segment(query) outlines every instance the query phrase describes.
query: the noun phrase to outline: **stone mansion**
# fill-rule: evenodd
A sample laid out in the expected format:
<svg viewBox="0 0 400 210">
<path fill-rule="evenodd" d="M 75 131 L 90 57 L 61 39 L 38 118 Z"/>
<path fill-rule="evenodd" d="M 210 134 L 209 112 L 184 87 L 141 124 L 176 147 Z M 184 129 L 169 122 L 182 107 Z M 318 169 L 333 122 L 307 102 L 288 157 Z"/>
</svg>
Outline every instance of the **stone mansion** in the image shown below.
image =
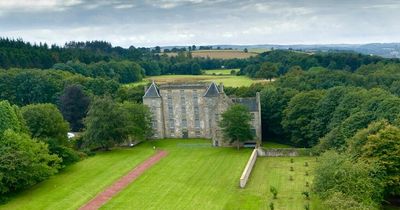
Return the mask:
<svg viewBox="0 0 400 210">
<path fill-rule="evenodd" d="M 205 138 L 212 139 L 214 146 L 226 145 L 223 138 L 223 134 L 218 122 L 219 122 L 222 113 L 230 106 L 234 104 L 241 104 L 247 107 L 252 115 L 252 130 L 254 133 L 255 138 L 247 143 L 261 143 L 261 116 L 260 97 L 258 93 L 252 98 L 229 98 L 224 92 L 224 88 L 222 84 L 218 86 L 213 81 L 211 84 L 199 83 L 193 83 L 189 84 L 183 83 L 177 83 L 163 84 L 158 86 L 153 82 L 150 87 L 145 89 L 145 94 L 143 97 L 143 103 L 149 107 L 153 116 L 152 124 L 154 131 L 154 138 L 162 139 L 163 138 Z"/>
</svg>

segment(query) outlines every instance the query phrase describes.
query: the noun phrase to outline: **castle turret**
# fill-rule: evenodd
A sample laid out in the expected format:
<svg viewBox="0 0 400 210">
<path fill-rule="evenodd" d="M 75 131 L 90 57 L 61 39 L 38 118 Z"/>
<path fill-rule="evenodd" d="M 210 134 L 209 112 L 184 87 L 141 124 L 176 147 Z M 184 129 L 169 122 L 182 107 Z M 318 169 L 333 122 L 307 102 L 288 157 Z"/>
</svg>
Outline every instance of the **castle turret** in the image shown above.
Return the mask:
<svg viewBox="0 0 400 210">
<path fill-rule="evenodd" d="M 159 122 L 163 122 L 163 112 L 162 99 L 160 95 L 159 90 L 157 86 L 154 81 L 153 81 L 149 88 L 145 91 L 145 93 L 143 97 L 143 104 L 148 106 L 152 114 L 152 125 L 154 133 L 154 138 L 164 138 L 164 128 L 162 123 Z"/>
</svg>

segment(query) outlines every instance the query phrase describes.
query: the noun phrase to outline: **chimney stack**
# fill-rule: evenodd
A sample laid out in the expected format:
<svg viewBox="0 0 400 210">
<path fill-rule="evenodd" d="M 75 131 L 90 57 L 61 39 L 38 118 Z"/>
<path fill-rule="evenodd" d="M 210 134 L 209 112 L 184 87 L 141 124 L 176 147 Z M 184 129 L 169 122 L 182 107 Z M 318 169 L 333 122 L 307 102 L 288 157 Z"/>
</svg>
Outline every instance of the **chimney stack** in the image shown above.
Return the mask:
<svg viewBox="0 0 400 210">
<path fill-rule="evenodd" d="M 222 81 L 220 84 L 220 92 L 223 93 L 224 91 L 224 87 Z"/>
</svg>

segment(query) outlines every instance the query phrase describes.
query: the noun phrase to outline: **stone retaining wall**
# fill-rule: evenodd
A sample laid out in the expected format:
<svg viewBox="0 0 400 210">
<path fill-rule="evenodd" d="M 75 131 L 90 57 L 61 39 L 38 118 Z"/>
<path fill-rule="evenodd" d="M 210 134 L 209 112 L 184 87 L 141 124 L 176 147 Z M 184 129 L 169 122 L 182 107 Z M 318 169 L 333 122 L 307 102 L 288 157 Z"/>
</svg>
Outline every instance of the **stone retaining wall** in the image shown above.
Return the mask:
<svg viewBox="0 0 400 210">
<path fill-rule="evenodd" d="M 244 188 L 247 182 L 254 165 L 256 161 L 257 157 L 257 149 L 254 149 L 250 157 L 242 174 L 240 178 L 240 187 L 243 188 Z"/>
</svg>

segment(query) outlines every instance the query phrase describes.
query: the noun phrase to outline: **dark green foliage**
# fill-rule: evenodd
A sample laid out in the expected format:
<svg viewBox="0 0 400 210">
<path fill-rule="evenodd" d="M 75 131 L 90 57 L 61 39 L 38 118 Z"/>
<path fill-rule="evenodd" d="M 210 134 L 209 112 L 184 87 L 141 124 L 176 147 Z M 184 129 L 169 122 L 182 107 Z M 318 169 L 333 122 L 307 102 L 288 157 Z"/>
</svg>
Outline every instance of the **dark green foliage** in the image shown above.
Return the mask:
<svg viewBox="0 0 400 210">
<path fill-rule="evenodd" d="M 355 199 L 340 192 L 336 192 L 329 196 L 330 197 L 325 200 L 324 200 L 322 204 L 325 209 L 334 210 L 373 210 L 377 209 L 376 206 L 370 206 L 369 204 L 365 204 L 361 202 L 355 200 Z"/>
<path fill-rule="evenodd" d="M 306 210 L 310 210 L 310 206 L 308 202 L 307 204 L 304 205 L 304 209 Z"/>
<path fill-rule="evenodd" d="M 255 77 L 260 78 L 268 79 L 270 80 L 278 75 L 278 68 L 276 64 L 268 62 L 265 62 L 261 64 L 260 68 L 257 72 L 255 76 Z"/>
<path fill-rule="evenodd" d="M 275 188 L 277 187 L 271 186 L 270 189 L 271 194 L 273 195 L 273 199 L 277 199 L 278 190 Z"/>
<path fill-rule="evenodd" d="M 224 135 L 229 141 L 231 143 L 236 142 L 237 147 L 239 150 L 240 143 L 249 140 L 253 139 L 253 135 L 251 131 L 251 127 L 250 123 L 252 118 L 250 113 L 246 107 L 242 105 L 237 104 L 230 107 L 222 115 L 222 120 L 220 121 L 220 125 L 223 131 Z"/>
<path fill-rule="evenodd" d="M 11 130 L 7 130 L 1 138 L 0 136 L 0 195 L 19 190 L 33 185 L 44 180 L 57 172 L 61 160 L 55 155 L 50 155 L 46 144 L 42 142 L 38 142 L 31 139 L 27 134 L 19 134 Z"/>
<path fill-rule="evenodd" d="M 275 208 L 274 207 L 274 203 L 272 202 L 270 202 L 269 206 L 270 210 L 274 210 Z"/>
<path fill-rule="evenodd" d="M 57 104 L 59 97 L 66 86 L 75 85 L 81 85 L 85 91 L 90 94 L 99 95 L 109 94 L 114 95 L 121 85 L 117 81 L 100 78 L 91 78 L 72 74 L 67 72 L 52 70 L 17 69 L 3 70 L 0 69 L 0 99 L 8 100 L 10 103 L 18 105 L 25 105 L 33 103 L 52 103 Z"/>
<path fill-rule="evenodd" d="M 61 113 L 55 105 L 51 104 L 33 104 L 21 108 L 22 114 L 26 122 L 32 137 L 37 138 L 46 139 L 44 138 L 49 138 L 53 139 L 57 141 L 57 145 L 65 144 L 67 140 L 67 133 L 69 130 L 69 125 L 64 119 Z"/>
<path fill-rule="evenodd" d="M 298 94 L 292 98 L 283 113 L 284 115 L 282 121 L 283 128 L 290 132 L 291 136 L 291 141 L 295 144 L 299 146 L 303 146 L 307 147 L 314 146 L 317 142 L 318 138 L 323 135 L 320 131 L 313 126 L 313 120 L 316 120 L 313 115 L 315 110 L 318 103 L 324 96 L 324 92 L 320 91 L 311 91 L 309 92 L 303 92 Z"/>
<path fill-rule="evenodd" d="M 90 101 L 89 97 L 86 96 L 82 89 L 81 85 L 72 85 L 65 88 L 62 95 L 60 96 L 59 103 L 60 111 L 62 112 L 63 116 L 70 124 L 72 131 L 77 132 L 83 128 L 83 124 L 82 120 L 86 115 Z"/>
<path fill-rule="evenodd" d="M 143 95 L 145 94 L 144 90 L 144 86 L 140 85 L 138 86 L 121 86 L 118 90 L 116 94 L 116 99 L 120 102 L 128 101 L 138 103 L 142 103 L 143 99 Z"/>
<path fill-rule="evenodd" d="M 377 206 L 383 200 L 383 193 L 382 174 L 379 166 L 358 161 L 353 161 L 350 157 L 343 154 L 338 154 L 334 152 L 327 152 L 320 158 L 320 162 L 316 167 L 315 172 L 313 188 L 316 193 L 324 200 L 328 199 L 337 192 L 341 193 L 350 199 L 350 198 L 357 202 L 361 203 L 367 206 Z"/>
<path fill-rule="evenodd" d="M 283 129 L 281 123 L 283 116 L 283 111 L 291 99 L 293 97 L 299 92 L 293 89 L 281 88 L 276 88 L 272 86 L 268 86 L 261 91 L 261 108 L 262 116 L 263 136 L 274 137 L 282 137 L 283 140 L 287 135 L 287 131 Z"/>
<path fill-rule="evenodd" d="M 19 118 L 16 111 L 18 111 L 18 110 L 13 108 L 8 101 L 0 101 L 0 138 L 1 136 L 5 130 L 10 129 L 15 131 L 18 132 L 22 129 L 21 123 L 22 122 Z"/>
<path fill-rule="evenodd" d="M 386 194 L 395 195 L 400 195 L 400 129 L 387 123 L 386 121 L 381 121 L 372 123 L 365 129 L 358 131 L 353 137 L 348 140 L 348 152 L 356 159 L 370 163 L 378 164 L 385 173 L 385 190 Z"/>
<path fill-rule="evenodd" d="M 306 191 L 303 191 L 302 194 L 306 200 L 309 200 L 310 198 L 310 192 Z"/>
<path fill-rule="evenodd" d="M 121 107 L 122 114 L 124 118 L 121 124 L 125 125 L 126 132 L 128 133 L 130 140 L 137 141 L 143 141 L 151 137 L 153 133 L 152 132 L 152 116 L 150 111 L 148 107 L 143 105 L 130 102 L 125 102 L 120 105 Z"/>
<path fill-rule="evenodd" d="M 125 128 L 121 126 L 124 121 L 124 114 L 121 110 L 117 103 L 115 103 L 111 98 L 108 97 L 104 98 L 95 98 L 92 102 L 89 109 L 87 116 L 84 121 L 86 129 L 83 136 L 85 147 L 107 149 L 126 140 L 128 136 Z"/>
<path fill-rule="evenodd" d="M 63 167 L 70 165 L 73 163 L 78 162 L 81 158 L 85 156 L 71 148 L 66 146 L 58 145 L 53 145 L 49 144 L 49 150 L 52 154 L 56 154 L 60 159 L 61 157 Z M 53 142 L 55 141 L 49 141 L 47 139 L 47 142 Z"/>
</svg>

